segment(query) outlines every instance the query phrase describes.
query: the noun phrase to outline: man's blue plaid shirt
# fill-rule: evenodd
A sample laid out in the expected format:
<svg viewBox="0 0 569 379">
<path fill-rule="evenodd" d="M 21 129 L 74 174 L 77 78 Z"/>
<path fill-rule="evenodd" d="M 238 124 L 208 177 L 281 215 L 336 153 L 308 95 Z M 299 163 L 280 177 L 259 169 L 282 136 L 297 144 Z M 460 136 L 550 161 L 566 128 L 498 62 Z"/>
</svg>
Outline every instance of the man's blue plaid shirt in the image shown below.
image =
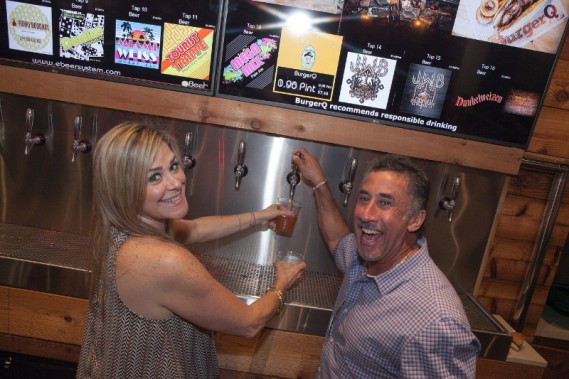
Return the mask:
<svg viewBox="0 0 569 379">
<path fill-rule="evenodd" d="M 429 256 L 425 237 L 419 240 L 420 250 L 406 261 L 378 276 L 366 276 L 364 262 L 358 257 L 355 234 L 347 234 L 339 243 L 334 254 L 337 266 L 345 275 L 335 306 L 323 347 L 318 378 L 475 378 L 476 358 L 480 350 L 480 343 L 472 332 L 461 301 L 453 287 Z"/>
</svg>

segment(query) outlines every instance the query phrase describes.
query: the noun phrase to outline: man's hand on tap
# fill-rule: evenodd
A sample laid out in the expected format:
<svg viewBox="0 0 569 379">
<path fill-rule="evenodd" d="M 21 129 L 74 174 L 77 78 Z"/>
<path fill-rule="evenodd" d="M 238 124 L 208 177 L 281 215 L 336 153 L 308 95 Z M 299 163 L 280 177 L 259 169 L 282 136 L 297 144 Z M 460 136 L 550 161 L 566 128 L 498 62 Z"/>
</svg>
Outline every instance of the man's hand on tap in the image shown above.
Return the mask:
<svg viewBox="0 0 569 379">
<path fill-rule="evenodd" d="M 313 187 L 321 183 L 326 179 L 321 167 L 316 157 L 309 153 L 306 149 L 302 148 L 298 148 L 293 152 L 292 159 L 293 161 L 298 167 L 301 179 L 307 186 Z"/>
</svg>

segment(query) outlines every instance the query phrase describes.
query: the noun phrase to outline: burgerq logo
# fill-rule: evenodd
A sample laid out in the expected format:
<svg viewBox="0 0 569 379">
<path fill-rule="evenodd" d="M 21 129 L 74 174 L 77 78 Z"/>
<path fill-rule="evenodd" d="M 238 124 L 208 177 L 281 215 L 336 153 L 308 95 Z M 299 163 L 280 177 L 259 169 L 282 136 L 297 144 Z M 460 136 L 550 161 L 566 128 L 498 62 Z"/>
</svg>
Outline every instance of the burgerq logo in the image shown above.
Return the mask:
<svg viewBox="0 0 569 379">
<path fill-rule="evenodd" d="M 31 52 L 52 55 L 53 51 L 52 35 L 51 8 L 10 1 L 6 1 L 7 18 L 9 25 L 9 48 L 11 49 Z"/>
</svg>

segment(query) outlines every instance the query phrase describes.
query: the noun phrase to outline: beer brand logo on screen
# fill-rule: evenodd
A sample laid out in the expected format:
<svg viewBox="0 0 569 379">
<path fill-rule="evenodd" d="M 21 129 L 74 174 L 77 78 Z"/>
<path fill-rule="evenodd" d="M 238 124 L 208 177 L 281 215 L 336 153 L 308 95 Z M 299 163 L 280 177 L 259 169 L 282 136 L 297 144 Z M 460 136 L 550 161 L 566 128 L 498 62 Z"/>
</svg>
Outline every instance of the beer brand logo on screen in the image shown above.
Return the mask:
<svg viewBox="0 0 569 379">
<path fill-rule="evenodd" d="M 27 4 L 11 1 L 6 1 L 6 8 L 9 34 L 8 39 L 10 49 L 30 52 L 51 55 L 53 54 L 53 42 L 51 36 L 52 31 L 51 8 L 42 6 Z"/>
<path fill-rule="evenodd" d="M 165 22 L 164 29 L 163 56 L 161 66 L 161 73 L 169 75 L 204 80 L 208 80 L 210 75 L 210 69 L 212 58 L 212 50 L 214 35 L 213 29 L 174 24 Z"/>
<path fill-rule="evenodd" d="M 311 70 L 314 65 L 316 58 L 316 52 L 314 48 L 310 45 L 306 47 L 302 53 L 301 62 L 302 68 L 305 70 Z"/>
<path fill-rule="evenodd" d="M 470 96 L 469 98 L 465 98 L 457 95 L 455 102 L 455 106 L 462 107 L 466 108 L 475 106 L 485 102 L 492 102 L 500 104 L 503 100 L 503 96 L 492 92 L 482 94 L 478 94 L 474 96 Z"/>
<path fill-rule="evenodd" d="M 385 77 L 388 73 L 388 60 L 375 58 L 372 64 L 367 64 L 367 56 L 358 56 L 355 62 L 350 62 L 350 71 L 354 74 L 346 81 L 350 86 L 350 95 L 358 99 L 362 104 L 367 100 L 375 100 L 377 97 L 380 90 L 384 89 L 385 85 L 381 82 L 381 78 Z"/>
<path fill-rule="evenodd" d="M 415 64 L 411 64 L 408 74 L 400 110 L 407 113 L 423 116 L 438 118 L 442 110 L 451 75 L 451 70 L 424 65 Z"/>
<path fill-rule="evenodd" d="M 116 20 L 115 39 L 115 63 L 155 69 L 159 69 L 161 45 L 160 47 L 161 33 L 161 27 L 156 25 L 120 20 Z"/>
<path fill-rule="evenodd" d="M 61 10 L 59 21 L 60 47 L 59 52 L 61 57 L 89 61 L 94 61 L 101 60 L 104 55 L 104 15 L 98 15 L 91 13 L 86 13 L 70 10 Z"/>
<path fill-rule="evenodd" d="M 229 65 L 224 68 L 223 77 L 225 82 L 237 82 L 241 81 L 245 78 L 253 78 L 259 73 L 263 71 L 262 66 L 264 65 L 265 61 L 271 58 L 272 54 L 277 48 L 277 43 L 275 39 L 269 38 L 259 38 L 248 46 L 244 48 L 235 56 L 231 60 Z"/>
</svg>

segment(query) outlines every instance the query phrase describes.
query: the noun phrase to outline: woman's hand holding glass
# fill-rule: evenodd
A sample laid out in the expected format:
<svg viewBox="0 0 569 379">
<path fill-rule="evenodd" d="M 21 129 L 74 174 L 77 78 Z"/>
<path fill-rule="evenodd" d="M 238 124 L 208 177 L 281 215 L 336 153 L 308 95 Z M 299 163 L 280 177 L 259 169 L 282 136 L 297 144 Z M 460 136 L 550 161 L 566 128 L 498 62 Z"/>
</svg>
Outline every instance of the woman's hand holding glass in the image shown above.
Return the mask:
<svg viewBox="0 0 569 379">
<path fill-rule="evenodd" d="M 261 210 L 252 213 L 250 222 L 252 227 L 260 225 L 266 228 L 270 229 L 274 229 L 276 224 L 276 218 L 279 216 L 290 216 L 294 214 L 293 210 L 284 209 L 276 204 L 272 204 L 269 206 Z"/>
<path fill-rule="evenodd" d="M 306 264 L 304 260 L 299 260 L 294 263 L 286 260 L 276 260 L 273 264 L 275 268 L 275 282 L 274 286 L 284 292 L 288 291 L 292 287 L 300 280 L 306 267 Z"/>
</svg>

